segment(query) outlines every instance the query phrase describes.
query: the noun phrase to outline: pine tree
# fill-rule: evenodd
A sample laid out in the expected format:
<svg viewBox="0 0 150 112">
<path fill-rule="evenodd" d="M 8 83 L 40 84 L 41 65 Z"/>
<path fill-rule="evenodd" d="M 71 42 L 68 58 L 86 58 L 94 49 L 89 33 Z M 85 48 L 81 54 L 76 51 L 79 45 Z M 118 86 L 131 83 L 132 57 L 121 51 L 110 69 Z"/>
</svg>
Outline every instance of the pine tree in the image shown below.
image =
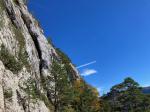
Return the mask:
<svg viewBox="0 0 150 112">
<path fill-rule="evenodd" d="M 143 94 L 141 89 L 138 83 L 134 81 L 134 80 L 130 78 L 126 78 L 124 81 L 124 82 L 121 83 L 112 87 L 110 92 L 106 95 L 105 94 L 102 98 L 105 103 L 103 103 L 103 110 L 106 110 L 105 106 L 106 107 L 108 108 L 109 105 L 110 110 L 106 112 L 148 112 L 150 109 L 150 99 L 144 94 Z M 103 112 L 102 110 L 101 112 Z"/>
<path fill-rule="evenodd" d="M 64 109 L 65 108 L 68 106 L 69 106 L 69 104 L 71 97 L 71 88 L 69 80 L 67 76 L 66 70 L 64 69 L 64 65 L 59 62 L 58 61 L 53 59 L 51 74 L 48 78 L 48 80 L 52 85 L 53 86 L 49 86 L 52 88 L 48 88 L 49 94 L 48 93 L 49 99 L 53 105 L 54 107 L 54 111 L 56 112 L 60 112 L 60 111 L 62 112 Z"/>
</svg>

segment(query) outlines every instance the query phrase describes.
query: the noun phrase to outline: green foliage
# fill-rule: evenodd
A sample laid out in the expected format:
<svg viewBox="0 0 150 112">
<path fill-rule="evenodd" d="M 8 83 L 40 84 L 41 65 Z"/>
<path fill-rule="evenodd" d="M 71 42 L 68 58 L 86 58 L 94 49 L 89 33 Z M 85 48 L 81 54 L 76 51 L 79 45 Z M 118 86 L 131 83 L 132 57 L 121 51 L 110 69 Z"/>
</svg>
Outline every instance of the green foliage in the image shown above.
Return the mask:
<svg viewBox="0 0 150 112">
<path fill-rule="evenodd" d="M 3 17 L 3 12 L 5 9 L 4 1 L 2 0 L 0 0 L 0 31 L 2 27 L 3 29 L 4 24 Z"/>
<path fill-rule="evenodd" d="M 100 108 L 99 95 L 96 89 L 87 84 L 86 82 L 81 79 L 80 80 L 76 80 L 73 85 L 73 93 L 74 97 L 73 98 L 72 105 L 76 112 L 99 112 Z"/>
<path fill-rule="evenodd" d="M 53 107 L 49 100 L 45 94 L 41 93 L 40 96 L 40 98 L 43 102 L 44 100 L 45 105 L 51 110 L 53 110 Z"/>
<path fill-rule="evenodd" d="M 47 87 L 46 85 L 49 85 L 49 83 L 53 83 L 55 85 L 52 87 L 48 87 L 47 90 L 48 90 L 50 94 L 48 96 L 49 99 L 52 103 L 54 107 L 54 112 L 93 112 L 99 112 L 100 107 L 99 100 L 99 95 L 96 89 L 87 84 L 84 80 L 81 79 L 75 80 L 72 82 L 69 80 L 68 76 L 68 72 L 66 68 L 66 64 L 67 66 L 70 64 L 70 60 L 61 52 L 59 52 L 59 56 L 61 56 L 62 62 L 63 63 L 58 62 L 57 60 L 53 60 L 52 65 L 51 76 L 47 77 L 47 79 L 44 78 L 43 83 Z M 73 69 L 71 68 L 67 67 L 70 69 Z M 45 83 L 46 82 L 48 83 Z"/>
<path fill-rule="evenodd" d="M 55 60 L 53 60 L 51 73 L 51 77 L 48 77 L 48 83 L 51 82 L 49 83 L 54 83 L 54 86 L 50 88 L 49 86 L 48 91 L 49 91 L 53 94 L 49 94 L 49 99 L 52 103 L 54 107 L 54 111 L 56 112 L 60 110 L 64 110 L 63 109 L 67 104 L 68 106 L 68 97 L 70 93 L 70 88 L 68 79 L 67 74 L 65 70 L 63 65 Z"/>
<path fill-rule="evenodd" d="M 13 31 L 15 35 L 16 40 L 20 43 L 19 44 L 20 48 L 24 48 L 25 44 L 25 40 L 23 34 L 22 35 L 22 30 L 17 28 L 13 25 L 12 26 Z"/>
<path fill-rule="evenodd" d="M 19 42 L 19 48 L 18 59 L 21 64 L 22 68 L 24 65 L 27 69 L 29 73 L 30 71 L 30 69 L 31 67 L 28 61 L 28 54 L 26 50 L 25 49 L 25 40 L 21 30 L 17 28 L 14 28 L 16 27 L 12 25 L 12 28 L 15 35 L 16 40 Z"/>
<path fill-rule="evenodd" d="M 29 99 L 39 99 L 39 96 L 36 85 L 36 81 L 33 79 L 28 79 L 28 80 L 26 84 L 27 88 L 23 89 L 28 95 L 29 97 Z"/>
<path fill-rule="evenodd" d="M 14 33 L 15 35 L 15 37 L 19 44 L 19 46 L 18 59 L 10 53 L 9 52 L 5 47 L 3 44 L 1 47 L 0 56 L 0 60 L 2 60 L 2 61 L 7 69 L 8 69 L 14 73 L 18 73 L 23 67 L 24 65 L 27 69 L 29 73 L 30 72 L 30 68 L 31 68 L 29 63 L 28 62 L 28 54 L 25 49 L 25 42 L 24 37 L 20 29 L 15 28 L 15 26 L 11 25 Z"/>
<path fill-rule="evenodd" d="M 22 68 L 21 63 L 17 61 L 15 57 L 11 54 L 9 52 L 5 47 L 4 45 L 1 46 L 0 55 L 0 59 L 3 63 L 5 67 L 14 73 L 18 73 L 18 70 L 19 72 Z"/>
<path fill-rule="evenodd" d="M 66 107 L 65 107 L 63 111 L 64 112 L 77 112 L 70 106 Z"/>
<path fill-rule="evenodd" d="M 71 63 L 71 61 L 68 56 L 64 53 L 58 48 L 56 48 L 56 51 L 58 55 L 59 55 L 61 59 L 63 64 L 67 64 Z"/>
<path fill-rule="evenodd" d="M 48 43 L 51 44 L 52 44 L 52 40 L 49 38 L 47 38 Z"/>
<path fill-rule="evenodd" d="M 51 103 L 45 94 L 40 92 L 37 88 L 36 83 L 36 81 L 35 80 L 30 78 L 29 80 L 28 78 L 28 80 L 25 85 L 26 85 L 26 88 L 19 87 L 22 88 L 28 95 L 29 101 L 31 99 L 37 101 L 38 99 L 43 101 L 47 107 L 51 110 L 53 110 L 53 107 Z"/>
<path fill-rule="evenodd" d="M 46 91 L 47 89 L 47 82 L 49 80 L 42 75 L 41 76 L 41 84 L 44 90 Z"/>
<path fill-rule="evenodd" d="M 55 47 L 51 39 L 51 37 L 47 37 L 47 39 L 48 43 L 54 47 L 55 49 Z"/>
<path fill-rule="evenodd" d="M 18 56 L 19 58 L 18 59 L 20 62 L 22 67 L 25 66 L 26 67 L 28 72 L 30 72 L 31 67 L 27 59 L 28 59 L 28 53 L 24 50 L 23 52 L 23 48 L 22 50 L 21 48 Z"/>
<path fill-rule="evenodd" d="M 0 0 L 0 12 L 2 12 L 5 8 L 4 1 L 2 0 Z"/>
<path fill-rule="evenodd" d="M 100 105 L 101 109 L 100 107 L 100 112 L 111 112 L 111 108 L 109 103 L 107 103 L 109 102 L 102 99 L 100 99 Z"/>
<path fill-rule="evenodd" d="M 121 83 L 112 87 L 110 92 L 102 97 L 103 101 L 102 108 L 101 112 L 105 112 L 106 109 L 110 108 L 107 112 L 123 112 L 121 111 L 130 112 L 146 112 L 150 110 L 150 97 L 142 93 L 141 88 L 140 89 L 139 84 L 132 79 L 130 78 L 126 78 L 123 83 Z"/>
<path fill-rule="evenodd" d="M 71 63 L 72 63 L 69 57 L 63 52 L 59 49 L 57 47 L 56 51 L 59 56 L 61 60 L 64 65 L 64 67 L 66 70 L 68 76 L 72 83 L 74 79 L 75 80 L 73 76 L 74 76 L 74 71 L 73 73 L 72 68 L 70 64 Z"/>
<path fill-rule="evenodd" d="M 4 45 L 1 46 L 0 57 L 7 69 L 11 70 L 13 73 L 18 73 L 18 71 L 20 71 L 23 67 L 24 66 L 26 67 L 29 72 L 30 72 L 30 64 L 28 62 L 28 55 L 25 49 L 25 42 L 24 37 L 21 30 L 17 28 L 13 25 L 11 25 L 12 28 L 15 35 L 14 37 L 15 37 L 19 44 L 19 46 L 18 59 L 17 59 L 11 54 L 9 52 L 5 47 Z"/>
<path fill-rule="evenodd" d="M 4 90 L 4 98 L 11 100 L 13 99 L 11 99 L 13 94 L 12 89 L 6 89 L 8 90 Z"/>
<path fill-rule="evenodd" d="M 12 1 L 16 4 L 18 4 L 18 0 L 14 0 Z"/>
<path fill-rule="evenodd" d="M 4 22 L 2 18 L 0 18 L 0 31 L 2 27 L 3 29 L 4 23 Z M 0 17 L 2 16 L 1 14 Z"/>
<path fill-rule="evenodd" d="M 18 5 L 18 1 L 20 0 L 13 0 L 16 5 Z M 30 0 L 23 0 L 23 1 L 26 5 L 29 1 Z"/>
</svg>

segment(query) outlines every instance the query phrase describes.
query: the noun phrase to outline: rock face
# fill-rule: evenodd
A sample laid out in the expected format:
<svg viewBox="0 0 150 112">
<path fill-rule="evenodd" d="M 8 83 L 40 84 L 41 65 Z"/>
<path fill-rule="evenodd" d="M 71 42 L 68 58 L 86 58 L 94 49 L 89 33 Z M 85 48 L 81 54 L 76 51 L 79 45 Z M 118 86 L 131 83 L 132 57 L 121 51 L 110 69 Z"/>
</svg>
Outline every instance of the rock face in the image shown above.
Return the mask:
<svg viewBox="0 0 150 112">
<path fill-rule="evenodd" d="M 47 96 L 46 92 L 41 85 L 41 77 L 46 77 L 50 75 L 51 66 L 52 62 L 51 59 L 54 57 L 60 58 L 56 52 L 55 48 L 48 42 L 46 38 L 43 34 L 43 30 L 39 26 L 38 22 L 34 18 L 29 12 L 23 0 L 0 0 L 0 112 L 52 112 L 52 108 L 47 102 Z M 78 78 L 80 77 L 78 72 L 74 66 L 70 62 L 70 66 L 73 72 L 73 77 Z M 39 94 L 43 97 L 39 98 L 35 98 L 36 94 Z M 29 90 L 31 90 L 29 94 Z"/>
</svg>

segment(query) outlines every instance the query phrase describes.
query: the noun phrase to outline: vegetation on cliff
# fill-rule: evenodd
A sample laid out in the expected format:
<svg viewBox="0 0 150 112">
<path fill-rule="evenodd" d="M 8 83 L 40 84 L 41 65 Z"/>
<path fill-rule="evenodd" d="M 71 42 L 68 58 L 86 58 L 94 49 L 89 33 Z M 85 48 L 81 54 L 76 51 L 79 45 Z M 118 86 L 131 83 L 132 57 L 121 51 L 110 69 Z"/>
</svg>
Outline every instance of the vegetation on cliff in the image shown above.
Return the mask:
<svg viewBox="0 0 150 112">
<path fill-rule="evenodd" d="M 0 56 L 0 60 L 2 61 L 6 68 L 10 70 L 14 73 L 15 73 L 19 72 L 22 68 L 22 66 L 20 62 L 18 61 L 17 60 L 14 56 L 10 53 L 9 52 L 4 45 L 1 45 Z"/>
<path fill-rule="evenodd" d="M 72 69 L 64 64 L 69 63 L 67 64 L 71 63 L 70 59 L 63 54 L 63 56 L 59 54 L 61 60 L 57 60 L 57 58 L 53 58 L 51 72 L 51 76 L 49 76 L 42 81 L 44 87 L 47 92 L 47 95 L 49 100 L 53 106 L 54 110 L 54 112 L 99 112 L 100 108 L 99 95 L 96 89 L 89 85 L 81 78 L 79 78 L 75 80 L 70 80 L 70 78 L 67 70 L 70 69 L 70 70 Z M 47 86 L 51 83 L 55 84 L 52 86 Z M 73 74 L 72 74 L 70 75 L 75 75 Z"/>
<path fill-rule="evenodd" d="M 9 88 L 3 92 L 4 98 L 12 102 L 14 97 L 14 93 L 18 97 L 17 101 L 20 102 L 17 104 L 23 105 L 25 112 L 27 107 L 26 103 L 27 99 L 30 106 L 30 101 L 33 100 L 35 101 L 40 100 L 44 102 L 46 106 L 50 111 L 59 112 L 150 112 L 150 95 L 142 93 L 142 89 L 137 82 L 130 78 L 126 78 L 123 82 L 112 87 L 109 93 L 99 97 L 99 94 L 97 90 L 86 82 L 86 81 L 76 73 L 72 65 L 71 59 L 63 52 L 59 49 L 54 47 L 50 39 L 49 42 L 53 48 L 51 49 L 48 45 L 41 50 L 41 46 L 45 46 L 43 43 L 39 46 L 40 41 L 36 39 L 43 35 L 40 31 L 35 32 L 31 31 L 30 26 L 33 26 L 33 28 L 37 29 L 32 22 L 28 16 L 21 15 L 20 17 L 24 20 L 29 19 L 28 24 L 26 22 L 27 30 L 27 34 L 34 38 L 36 41 L 33 40 L 34 47 L 37 52 L 36 56 L 37 56 L 39 64 L 37 68 L 39 67 L 39 73 L 31 73 L 30 69 L 34 68 L 30 64 L 28 55 L 35 56 L 32 48 L 32 55 L 26 52 L 26 44 L 31 45 L 25 41 L 26 38 L 21 28 L 17 28 L 14 24 L 9 24 L 10 32 L 15 35 L 12 38 L 16 41 L 16 46 L 19 47 L 14 49 L 15 53 L 11 53 L 7 47 L 6 43 L 1 45 L 0 50 L 0 60 L 4 64 L 5 68 L 15 74 L 16 79 L 18 72 L 22 70 L 23 67 L 27 68 L 27 73 L 22 74 L 21 76 L 32 75 L 28 77 L 21 77 L 23 80 L 20 81 L 22 84 L 25 79 L 26 83 L 19 86 L 19 83 L 16 83 L 16 92 L 12 91 L 13 87 Z M 3 0 L 0 0 L 0 13 L 5 9 L 4 3 L 3 5 Z M 48 56 L 42 57 L 43 53 L 46 48 L 48 52 Z M 50 50 L 56 51 L 55 57 L 53 54 L 49 55 Z M 51 57 L 50 65 L 47 64 L 47 60 L 44 59 L 48 57 L 48 61 Z M 3 20 L 0 20 L 0 27 L 4 28 L 3 27 Z M 14 13 L 6 15 L 12 17 L 17 15 L 13 15 Z M 18 4 L 18 0 L 12 0 L 17 4 Z M 41 61 L 42 63 L 45 67 L 41 68 Z M 14 79 L 12 79 L 12 82 L 18 82 Z M 16 18 L 11 18 L 10 22 Z M 3 85 L 7 82 L 2 81 Z M 46 39 L 40 39 L 44 42 Z M 45 72 L 42 74 L 43 70 Z M 21 95 L 25 95 L 22 97 Z M 37 34 L 40 33 L 40 35 Z"/>
</svg>

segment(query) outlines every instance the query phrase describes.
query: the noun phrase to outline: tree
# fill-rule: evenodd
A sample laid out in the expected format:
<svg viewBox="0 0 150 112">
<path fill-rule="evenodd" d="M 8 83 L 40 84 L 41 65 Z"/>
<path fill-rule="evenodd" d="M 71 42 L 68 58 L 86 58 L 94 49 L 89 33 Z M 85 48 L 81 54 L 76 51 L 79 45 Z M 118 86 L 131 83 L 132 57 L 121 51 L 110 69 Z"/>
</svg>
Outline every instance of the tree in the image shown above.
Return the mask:
<svg viewBox="0 0 150 112">
<path fill-rule="evenodd" d="M 73 104 L 73 108 L 74 108 L 76 112 L 99 112 L 100 108 L 99 99 L 99 95 L 96 89 L 87 84 L 84 80 L 80 79 L 79 79 L 75 81 L 73 85 L 74 95 Z"/>
<path fill-rule="evenodd" d="M 60 58 L 63 64 L 64 64 L 64 68 L 66 69 L 68 77 L 69 77 L 70 82 L 73 82 L 73 80 L 76 80 L 76 77 L 74 77 L 74 71 L 73 71 L 71 66 L 70 63 L 72 63 L 69 57 L 63 52 L 58 48 L 56 48 L 56 51 Z"/>
<path fill-rule="evenodd" d="M 143 94 L 139 85 L 139 84 L 132 79 L 131 78 L 127 78 L 124 80 L 125 81 L 121 83 L 112 87 L 110 92 L 106 95 L 105 95 L 101 98 L 106 102 L 104 103 L 109 104 L 109 108 L 111 108 L 109 112 L 146 112 L 150 109 L 149 105 L 150 107 L 150 101 L 149 101 L 147 96 Z"/>
<path fill-rule="evenodd" d="M 48 95 L 49 99 L 53 105 L 54 107 L 54 111 L 56 112 L 63 111 L 63 109 L 67 107 L 69 104 L 71 97 L 71 88 L 67 75 L 65 68 L 64 70 L 64 65 L 57 61 L 58 60 L 53 59 L 52 66 L 51 74 L 48 78 L 48 81 L 52 86 L 51 85 L 48 89 Z"/>
<path fill-rule="evenodd" d="M 100 107 L 100 112 L 111 112 L 111 108 L 109 103 L 107 103 L 109 102 L 105 100 L 100 98 L 100 105 L 101 109 Z"/>
</svg>

